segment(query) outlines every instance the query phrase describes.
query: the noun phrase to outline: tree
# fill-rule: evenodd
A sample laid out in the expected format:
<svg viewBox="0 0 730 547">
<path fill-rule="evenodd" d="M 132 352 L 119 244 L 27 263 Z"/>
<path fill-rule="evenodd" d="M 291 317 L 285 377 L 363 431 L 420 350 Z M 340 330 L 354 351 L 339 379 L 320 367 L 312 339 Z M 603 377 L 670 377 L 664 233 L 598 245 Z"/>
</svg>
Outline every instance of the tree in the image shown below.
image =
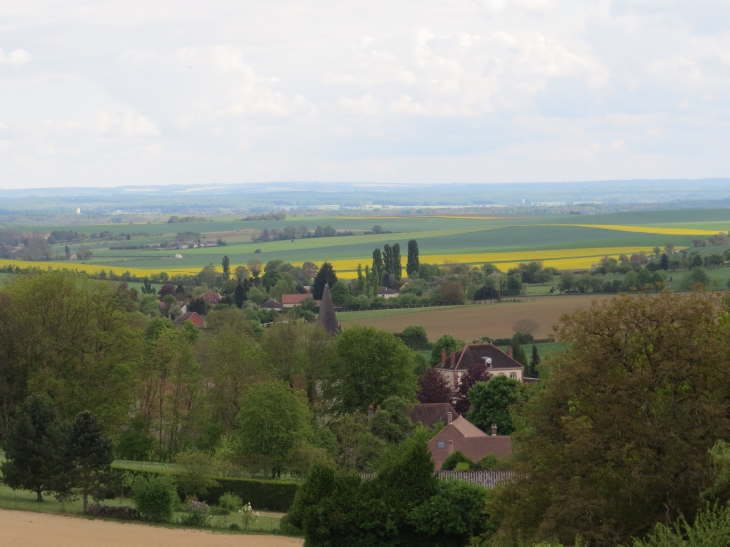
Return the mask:
<svg viewBox="0 0 730 547">
<path fill-rule="evenodd" d="M 439 294 L 443 302 L 449 304 L 463 304 L 465 296 L 462 285 L 459 281 L 453 280 L 455 281 L 444 281 L 438 288 Z"/>
<path fill-rule="evenodd" d="M 662 253 L 660 259 L 660 266 L 662 270 L 667 271 L 669 268 L 669 259 L 667 254 L 666 253 Z"/>
<path fill-rule="evenodd" d="M 344 305 L 349 302 L 351 297 L 349 287 L 344 283 L 337 283 L 331 289 L 331 293 L 334 304 L 339 305 Z"/>
<path fill-rule="evenodd" d="M 218 486 L 218 482 L 210 476 L 216 472 L 213 459 L 211 455 L 201 451 L 193 449 L 182 452 L 177 454 L 174 461 L 177 466 L 176 481 L 179 488 L 184 492 L 187 497 L 207 494 L 209 489 Z"/>
<path fill-rule="evenodd" d="M 496 375 L 487 382 L 477 382 L 468 390 L 468 397 L 471 407 L 467 416 L 469 421 L 487 433 L 493 424 L 497 424 L 498 435 L 511 435 L 515 430 L 510 413 L 510 406 L 515 404 L 518 399 L 520 384 L 518 380 L 510 378 L 504 375 Z"/>
<path fill-rule="evenodd" d="M 413 350 L 418 351 L 429 349 L 430 345 L 427 334 L 422 326 L 410 325 L 405 328 L 402 332 L 397 334 L 397 335 L 407 347 Z"/>
<path fill-rule="evenodd" d="M 336 354 L 330 370 L 331 381 L 326 392 L 334 409 L 339 412 L 363 410 L 371 404 L 379 405 L 392 396 L 399 396 L 409 400 L 414 400 L 416 382 L 412 352 L 391 333 L 362 325 L 353 325 L 340 334 L 336 342 Z"/>
<path fill-rule="evenodd" d="M 532 345 L 532 350 L 531 357 L 529 365 L 529 370 L 524 371 L 528 377 L 535 378 L 539 378 L 539 372 L 537 368 L 541 361 L 536 345 Z"/>
<path fill-rule="evenodd" d="M 704 261 L 700 255 L 699 254 L 695 254 L 692 259 L 690 263 L 690 268 L 701 267 L 705 266 L 704 265 Z"/>
<path fill-rule="evenodd" d="M 243 282 L 239 280 L 236 285 L 236 287 L 234 290 L 233 299 L 234 303 L 239 309 L 242 308 L 247 296 L 247 284 L 244 280 Z"/>
<path fill-rule="evenodd" d="M 672 521 L 682 514 L 691 519 L 703 501 L 698 495 L 714 482 L 709 450 L 718 439 L 730 439 L 730 419 L 725 401 L 730 393 L 730 383 L 725 372 L 728 362 L 726 347 L 728 320 L 717 320 L 725 314 L 720 297 L 708 293 L 676 294 L 667 291 L 657 295 L 618 296 L 563 317 L 555 333 L 558 342 L 568 345 L 566 351 L 552 354 L 549 371 L 518 415 L 523 425 L 514 437 L 516 479 L 498 492 L 486 510 L 500 527 L 500 535 L 523 538 L 526 543 L 539 537 L 569 543 L 580 533 L 591 545 L 619 545 L 650 530 L 656 522 Z"/>
<path fill-rule="evenodd" d="M 531 336 L 535 334 L 539 328 L 539 323 L 533 319 L 525 318 L 526 319 L 521 319 L 516 322 L 513 327 L 514 332 L 518 334 L 529 335 Z"/>
<path fill-rule="evenodd" d="M 527 359 L 521 344 L 520 333 L 516 333 L 512 338 L 510 344 L 511 349 L 512 347 L 512 356 L 514 360 L 515 360 L 524 366 L 527 367 L 528 364 Z"/>
<path fill-rule="evenodd" d="M 500 296 L 497 290 L 493 286 L 489 285 L 483 285 L 476 291 L 474 295 L 473 300 L 479 301 L 490 300 L 498 300 Z"/>
<path fill-rule="evenodd" d="M 385 267 L 382 254 L 380 249 L 376 248 L 373 252 L 372 268 L 371 269 L 372 271 L 377 272 L 378 280 L 378 285 L 380 281 L 380 277 L 384 274 Z"/>
<path fill-rule="evenodd" d="M 114 459 L 112 441 L 105 436 L 102 424 L 94 413 L 87 411 L 82 411 L 76 417 L 70 428 L 65 456 L 72 467 L 70 481 L 73 489 L 81 494 L 83 501 L 83 509 L 86 513 L 88 506 L 88 498 L 90 494 L 100 499 L 104 499 L 103 487 L 110 480 L 111 464 Z"/>
<path fill-rule="evenodd" d="M 67 429 L 58 417 L 50 399 L 31 393 L 16 410 L 8 425 L 7 432 L 3 445 L 5 451 L 6 461 L 0 466 L 5 484 L 14 490 L 21 489 L 36 492 L 38 502 L 43 501 L 42 494 L 59 490 L 59 478 L 65 477 L 68 470 L 64 452 L 67 445 Z"/>
<path fill-rule="evenodd" d="M 325 262 L 320 269 L 313 282 L 312 289 L 312 295 L 315 300 L 321 300 L 325 284 L 329 284 L 331 290 L 334 287 L 338 280 L 335 271 L 330 262 Z"/>
<path fill-rule="evenodd" d="M 394 396 L 385 400 L 381 408 L 374 413 L 371 423 L 371 430 L 374 435 L 379 438 L 390 444 L 401 442 L 409 436 L 413 431 L 415 427 L 413 423 L 410 419 L 410 414 L 413 408 L 413 404 L 408 400 L 398 396 Z"/>
<path fill-rule="evenodd" d="M 227 255 L 223 257 L 222 262 L 222 271 L 225 282 L 229 280 L 231 274 L 229 257 Z"/>
<path fill-rule="evenodd" d="M 456 339 L 452 336 L 447 334 L 442 336 L 432 345 L 431 354 L 431 365 L 435 366 L 441 364 L 442 350 L 446 350 L 447 360 L 451 353 L 463 347 L 467 343 Z"/>
<path fill-rule="evenodd" d="M 388 244 L 383 245 L 383 270 L 380 270 L 381 276 L 383 276 L 387 273 L 392 279 L 393 273 L 393 252 L 392 247 Z"/>
<path fill-rule="evenodd" d="M 468 394 L 472 386 L 478 382 L 488 382 L 492 376 L 484 363 L 479 363 L 471 366 L 462 374 L 459 380 L 459 384 L 457 388 L 454 409 L 460 414 L 466 414 L 470 408 L 470 404 Z"/>
<path fill-rule="evenodd" d="M 441 466 L 441 470 L 446 471 L 454 471 L 458 463 L 466 463 L 470 468 L 474 468 L 475 462 L 473 461 L 460 451 L 457 450 L 448 456 Z"/>
<path fill-rule="evenodd" d="M 391 273 L 395 282 L 400 281 L 402 274 L 401 255 L 400 250 L 400 246 L 397 241 L 392 247 L 391 268 Z"/>
<path fill-rule="evenodd" d="M 453 391 L 448 382 L 440 372 L 433 368 L 427 368 L 423 375 L 418 378 L 418 389 L 416 396 L 421 404 L 432 403 L 451 403 L 454 397 Z"/>
<path fill-rule="evenodd" d="M 64 251 L 65 253 L 65 257 L 67 260 L 70 259 L 71 253 L 70 249 L 68 245 L 65 245 Z"/>
<path fill-rule="evenodd" d="M 141 289 L 142 294 L 146 294 L 155 295 L 157 291 L 152 286 L 150 281 L 148 277 L 146 275 L 143 280 L 143 285 Z"/>
<path fill-rule="evenodd" d="M 248 268 L 252 276 L 257 279 L 262 270 L 262 263 L 257 259 L 252 259 L 247 262 Z"/>
<path fill-rule="evenodd" d="M 420 264 L 418 244 L 416 240 L 413 239 L 408 241 L 408 255 L 406 269 L 407 273 L 409 277 L 418 272 Z"/>
<path fill-rule="evenodd" d="M 289 453 L 297 444 L 308 439 L 312 433 L 310 424 L 312 417 L 303 393 L 293 390 L 285 382 L 273 381 L 250 386 L 242 398 L 241 405 L 237 421 L 239 446 L 244 455 L 259 457 L 269 466 L 273 478 L 280 477 L 281 471 Z"/>
<path fill-rule="evenodd" d="M 176 292 L 174 285 L 170 284 L 164 284 L 160 289 L 158 295 L 160 299 L 161 299 L 168 295 L 174 295 Z"/>
</svg>

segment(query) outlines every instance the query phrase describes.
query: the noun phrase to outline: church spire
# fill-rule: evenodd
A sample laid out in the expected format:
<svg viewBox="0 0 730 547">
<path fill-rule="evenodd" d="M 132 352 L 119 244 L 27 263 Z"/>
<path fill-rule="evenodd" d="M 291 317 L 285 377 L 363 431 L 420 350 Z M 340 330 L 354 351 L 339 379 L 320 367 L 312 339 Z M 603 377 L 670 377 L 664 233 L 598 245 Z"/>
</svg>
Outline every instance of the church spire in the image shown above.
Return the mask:
<svg viewBox="0 0 730 547">
<path fill-rule="evenodd" d="M 339 325 L 337 319 L 333 301 L 330 293 L 329 283 L 326 283 L 323 291 L 317 322 L 324 327 L 328 334 L 332 335 L 339 331 Z"/>
</svg>

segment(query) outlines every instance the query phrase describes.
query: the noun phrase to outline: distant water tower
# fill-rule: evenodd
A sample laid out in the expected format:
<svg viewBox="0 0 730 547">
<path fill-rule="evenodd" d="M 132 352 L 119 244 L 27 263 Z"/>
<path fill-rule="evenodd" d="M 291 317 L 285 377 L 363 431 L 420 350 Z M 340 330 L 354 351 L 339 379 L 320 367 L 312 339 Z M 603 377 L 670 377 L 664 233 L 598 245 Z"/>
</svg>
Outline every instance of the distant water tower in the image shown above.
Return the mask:
<svg viewBox="0 0 730 547">
<path fill-rule="evenodd" d="M 80 214 L 81 213 L 81 209 L 79 208 L 76 209 L 76 214 Z"/>
</svg>

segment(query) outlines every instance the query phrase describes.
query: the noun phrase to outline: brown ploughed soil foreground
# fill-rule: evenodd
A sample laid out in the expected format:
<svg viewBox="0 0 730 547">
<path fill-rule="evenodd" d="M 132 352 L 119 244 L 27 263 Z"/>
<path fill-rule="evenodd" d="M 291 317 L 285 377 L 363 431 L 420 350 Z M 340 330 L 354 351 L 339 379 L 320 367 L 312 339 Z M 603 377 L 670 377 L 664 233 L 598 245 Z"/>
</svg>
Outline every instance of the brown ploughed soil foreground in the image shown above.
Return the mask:
<svg viewBox="0 0 730 547">
<path fill-rule="evenodd" d="M 511 337 L 514 333 L 513 325 L 520 319 L 533 319 L 539 323 L 539 330 L 534 334 L 535 338 L 547 338 L 552 332 L 552 326 L 558 323 L 560 316 L 580 308 L 588 308 L 593 300 L 603 300 L 617 296 L 613 295 L 597 294 L 599 295 L 575 295 L 520 297 L 521 302 L 509 302 L 448 308 L 429 307 L 414 313 L 396 313 L 400 310 L 393 310 L 393 315 L 382 315 L 350 321 L 342 321 L 344 327 L 353 323 L 368 325 L 394 332 L 399 332 L 409 325 L 419 325 L 424 328 L 430 340 L 434 341 L 444 334 L 450 334 L 459 339 L 470 341 L 485 336 L 493 338 Z"/>
<path fill-rule="evenodd" d="M 198 530 L 176 529 L 133 523 L 122 523 L 19 511 L 0 510 L 0 546 L 5 547 L 170 547 L 302 547 L 303 539 L 269 535 L 229 534 Z"/>
</svg>

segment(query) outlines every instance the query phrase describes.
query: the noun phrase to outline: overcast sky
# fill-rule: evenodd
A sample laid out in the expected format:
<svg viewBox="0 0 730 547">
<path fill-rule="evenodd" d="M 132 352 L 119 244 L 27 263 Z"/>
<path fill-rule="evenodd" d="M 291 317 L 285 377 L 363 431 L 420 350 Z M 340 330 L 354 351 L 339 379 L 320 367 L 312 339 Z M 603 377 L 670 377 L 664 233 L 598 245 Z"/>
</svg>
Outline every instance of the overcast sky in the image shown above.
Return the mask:
<svg viewBox="0 0 730 547">
<path fill-rule="evenodd" d="M 231 183 L 261 181 L 501 182 L 729 176 L 730 168 L 730 0 L 367 0 L 238 1 L 190 0 L 7 0 L 0 2 L 0 187 Z"/>
</svg>

